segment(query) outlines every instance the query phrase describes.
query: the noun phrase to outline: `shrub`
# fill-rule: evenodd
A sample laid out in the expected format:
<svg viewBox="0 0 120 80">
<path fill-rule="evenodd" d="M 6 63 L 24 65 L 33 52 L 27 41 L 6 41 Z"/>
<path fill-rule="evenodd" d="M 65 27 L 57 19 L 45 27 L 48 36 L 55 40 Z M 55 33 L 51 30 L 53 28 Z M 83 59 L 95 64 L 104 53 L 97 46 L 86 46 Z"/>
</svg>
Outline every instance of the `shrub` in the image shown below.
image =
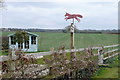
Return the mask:
<svg viewBox="0 0 120 80">
<path fill-rule="evenodd" d="M 2 41 L 0 45 L 1 45 L 0 49 L 4 51 L 8 51 L 9 46 L 9 42 L 8 37 L 4 36 L 2 36 L 1 38 L 0 36 L 1 41 Z"/>
</svg>

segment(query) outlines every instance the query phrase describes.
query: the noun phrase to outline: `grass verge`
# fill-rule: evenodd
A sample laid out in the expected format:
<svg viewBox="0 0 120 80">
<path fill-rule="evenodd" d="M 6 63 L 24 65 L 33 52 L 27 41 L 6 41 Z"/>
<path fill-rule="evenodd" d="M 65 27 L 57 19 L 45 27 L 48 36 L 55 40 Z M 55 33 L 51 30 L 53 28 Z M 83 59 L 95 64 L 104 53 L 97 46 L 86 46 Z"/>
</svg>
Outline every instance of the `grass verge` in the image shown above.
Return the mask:
<svg viewBox="0 0 120 80">
<path fill-rule="evenodd" d="M 115 57 L 110 59 L 109 59 L 104 62 L 107 64 L 108 64 L 110 65 L 106 67 L 100 66 L 99 70 L 90 78 L 118 78 L 118 68 L 119 70 L 118 65 L 118 56 Z"/>
</svg>

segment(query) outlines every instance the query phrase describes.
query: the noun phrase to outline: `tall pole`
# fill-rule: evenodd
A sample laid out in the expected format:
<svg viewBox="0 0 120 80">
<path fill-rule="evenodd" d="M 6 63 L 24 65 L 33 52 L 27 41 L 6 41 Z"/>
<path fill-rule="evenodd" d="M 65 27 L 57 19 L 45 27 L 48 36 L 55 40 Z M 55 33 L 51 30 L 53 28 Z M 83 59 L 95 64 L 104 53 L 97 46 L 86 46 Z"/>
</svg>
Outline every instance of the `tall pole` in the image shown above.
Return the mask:
<svg viewBox="0 0 120 80">
<path fill-rule="evenodd" d="M 71 32 L 71 49 L 74 49 L 74 34 L 75 33 Z"/>
<path fill-rule="evenodd" d="M 83 18 L 83 16 L 79 14 L 72 14 L 66 13 L 65 16 L 66 22 L 68 19 L 72 19 L 73 21 L 71 24 L 70 29 L 71 41 L 71 49 L 74 49 L 74 19 L 76 19 L 79 23 L 80 19 L 78 18 Z"/>
<path fill-rule="evenodd" d="M 70 30 L 71 34 L 71 49 L 74 49 L 74 17 L 73 19 L 73 23 L 71 23 L 71 32 Z"/>
<path fill-rule="evenodd" d="M 74 24 L 74 17 L 73 19 L 73 26 Z"/>
</svg>

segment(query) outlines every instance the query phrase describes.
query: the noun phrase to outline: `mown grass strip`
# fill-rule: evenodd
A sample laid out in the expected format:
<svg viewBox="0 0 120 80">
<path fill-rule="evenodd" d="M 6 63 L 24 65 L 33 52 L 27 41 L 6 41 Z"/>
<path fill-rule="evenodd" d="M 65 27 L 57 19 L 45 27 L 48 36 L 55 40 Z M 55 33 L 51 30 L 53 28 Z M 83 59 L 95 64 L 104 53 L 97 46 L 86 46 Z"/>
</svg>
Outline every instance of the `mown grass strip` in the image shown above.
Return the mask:
<svg viewBox="0 0 120 80">
<path fill-rule="evenodd" d="M 113 58 L 112 58 L 105 61 L 105 63 L 109 64 L 109 66 L 105 67 L 101 66 L 99 69 L 91 78 L 118 78 L 118 68 L 119 70 L 118 65 L 118 56 Z"/>
</svg>

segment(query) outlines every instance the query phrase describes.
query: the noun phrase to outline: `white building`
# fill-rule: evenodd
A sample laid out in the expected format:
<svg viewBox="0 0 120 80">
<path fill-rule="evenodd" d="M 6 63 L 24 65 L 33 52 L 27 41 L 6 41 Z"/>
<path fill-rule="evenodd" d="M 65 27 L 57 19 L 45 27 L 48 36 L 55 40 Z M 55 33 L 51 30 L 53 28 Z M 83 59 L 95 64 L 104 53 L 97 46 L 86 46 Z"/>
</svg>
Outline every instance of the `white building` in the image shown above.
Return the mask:
<svg viewBox="0 0 120 80">
<path fill-rule="evenodd" d="M 33 33 L 27 32 L 29 34 L 29 38 L 28 41 L 23 42 L 22 44 L 17 42 L 15 42 L 15 37 L 14 39 L 15 35 L 16 34 L 12 34 L 8 35 L 9 39 L 9 47 L 10 49 L 15 48 L 16 49 L 20 49 L 26 52 L 34 52 L 38 51 L 38 35 Z"/>
</svg>

